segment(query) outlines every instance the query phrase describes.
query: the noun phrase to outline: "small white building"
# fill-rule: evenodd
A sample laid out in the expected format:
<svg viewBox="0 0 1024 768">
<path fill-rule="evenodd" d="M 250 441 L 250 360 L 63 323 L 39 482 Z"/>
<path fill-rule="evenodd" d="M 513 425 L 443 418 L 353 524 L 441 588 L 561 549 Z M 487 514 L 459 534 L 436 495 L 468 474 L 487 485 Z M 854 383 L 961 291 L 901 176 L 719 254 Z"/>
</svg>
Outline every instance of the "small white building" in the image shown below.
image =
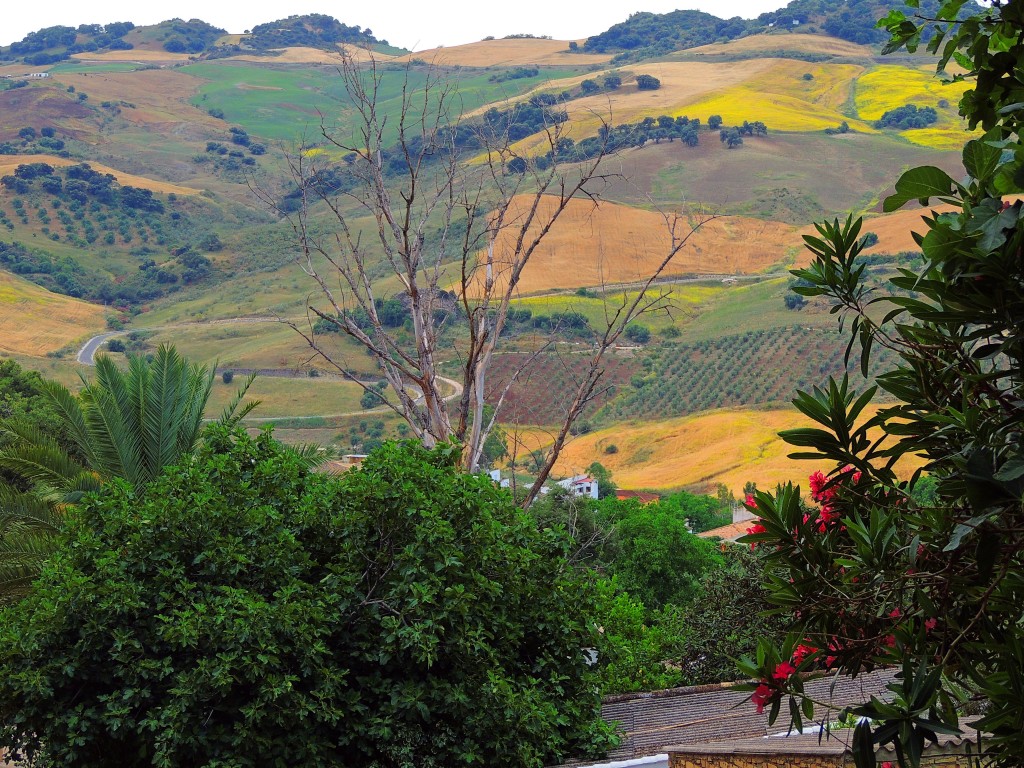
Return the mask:
<svg viewBox="0 0 1024 768">
<path fill-rule="evenodd" d="M 578 475 L 558 482 L 557 485 L 568 490 L 572 494 L 576 496 L 587 496 L 596 500 L 599 495 L 599 485 L 597 480 L 587 475 Z"/>
<path fill-rule="evenodd" d="M 41 79 L 50 77 L 50 74 L 47 72 L 36 72 L 34 73 L 29 73 L 24 76 L 31 79 Z"/>
</svg>

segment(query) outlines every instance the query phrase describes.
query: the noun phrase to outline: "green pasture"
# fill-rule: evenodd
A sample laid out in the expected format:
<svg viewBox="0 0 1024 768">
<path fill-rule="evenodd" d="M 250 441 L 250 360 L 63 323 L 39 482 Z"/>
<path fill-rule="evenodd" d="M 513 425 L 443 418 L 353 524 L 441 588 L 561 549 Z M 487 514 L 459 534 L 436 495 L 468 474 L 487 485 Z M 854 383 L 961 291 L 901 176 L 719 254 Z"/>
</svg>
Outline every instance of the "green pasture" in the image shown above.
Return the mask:
<svg viewBox="0 0 1024 768">
<path fill-rule="evenodd" d="M 312 351 L 302 336 L 285 323 L 271 322 L 258 322 L 218 323 L 154 327 L 148 343 L 152 348 L 161 343 L 174 343 L 181 353 L 193 360 L 206 364 L 217 364 L 220 369 L 237 368 L 262 368 L 287 369 L 306 372 L 311 366 L 326 371 L 334 370 L 326 363 L 313 357 Z M 347 368 L 368 375 L 376 375 L 376 367 L 371 359 L 353 342 L 337 333 L 322 339 L 324 347 L 335 359 L 344 360 Z M 135 327 L 144 328 L 141 317 Z"/>
<path fill-rule="evenodd" d="M 181 71 L 206 80 L 191 102 L 200 109 L 220 108 L 228 122 L 240 125 L 255 136 L 286 142 L 298 142 L 304 137 L 315 138 L 318 134 L 322 113 L 328 126 L 343 124 L 351 117 L 353 108 L 344 88 L 342 78 L 335 68 L 303 65 L 257 65 L 220 62 L 190 64 Z M 501 83 L 490 82 L 489 77 L 498 70 L 451 70 L 444 84 L 454 86 L 457 95 L 454 104 L 465 113 L 491 103 L 514 97 L 546 82 L 575 75 L 582 71 L 575 68 L 551 68 L 542 70 L 537 76 L 512 80 Z M 381 65 L 377 103 L 378 111 L 388 115 L 389 134 L 385 140 L 395 140 L 403 90 L 422 88 L 428 77 L 436 78 L 438 72 L 428 73 L 427 68 Z"/>
</svg>

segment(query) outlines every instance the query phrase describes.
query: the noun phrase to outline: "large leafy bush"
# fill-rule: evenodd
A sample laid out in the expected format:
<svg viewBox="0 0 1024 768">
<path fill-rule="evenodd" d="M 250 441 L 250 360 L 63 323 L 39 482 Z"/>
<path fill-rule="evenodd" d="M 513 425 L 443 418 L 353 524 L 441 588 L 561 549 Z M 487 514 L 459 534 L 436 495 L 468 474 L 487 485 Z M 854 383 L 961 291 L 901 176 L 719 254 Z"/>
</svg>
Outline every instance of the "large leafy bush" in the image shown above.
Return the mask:
<svg viewBox="0 0 1024 768">
<path fill-rule="evenodd" d="M 53 560 L 28 598 L 0 613 L 0 745 L 43 756 L 62 766 L 372 766 L 542 765 L 577 749 L 607 747 L 609 729 L 600 721 L 595 677 L 583 649 L 595 645 L 591 587 L 566 566 L 564 538 L 542 530 L 486 479 L 457 472 L 458 448 L 387 445 L 343 478 L 309 473 L 305 462 L 264 434 L 254 439 L 216 426 L 198 454 L 139 491 L 117 480 L 80 506 L 70 521 L 67 546 Z"/>
</svg>

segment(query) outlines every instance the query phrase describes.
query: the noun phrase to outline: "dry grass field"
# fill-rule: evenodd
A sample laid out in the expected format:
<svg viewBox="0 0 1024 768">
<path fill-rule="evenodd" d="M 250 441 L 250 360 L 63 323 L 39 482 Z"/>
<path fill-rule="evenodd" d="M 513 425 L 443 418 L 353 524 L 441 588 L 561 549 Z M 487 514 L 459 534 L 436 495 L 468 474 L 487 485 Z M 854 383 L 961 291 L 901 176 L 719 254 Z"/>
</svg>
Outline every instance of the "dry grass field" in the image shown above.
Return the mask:
<svg viewBox="0 0 1024 768">
<path fill-rule="evenodd" d="M 552 290 L 635 282 L 648 276 L 669 251 L 671 241 L 665 221 L 660 214 L 606 202 L 597 207 L 585 200 L 573 200 L 534 253 L 520 280 L 519 291 L 523 294 Z M 737 273 L 759 272 L 785 258 L 787 250 L 799 244 L 795 228 L 785 224 L 744 217 L 724 217 L 704 223 L 665 270 L 665 275 Z M 499 283 L 508 264 L 508 256 L 502 257 L 514 244 L 514 232 L 505 229 L 495 248 Z M 556 198 L 546 197 L 541 201 L 540 218 L 545 220 L 556 204 Z M 701 220 L 697 216 L 679 221 L 678 234 L 685 234 Z M 482 279 L 482 269 L 475 276 Z"/>
<path fill-rule="evenodd" d="M 599 461 L 612 472 L 614 480 L 620 487 L 659 490 L 687 487 L 705 490 L 722 483 L 739 496 L 746 481 L 755 481 L 760 489 L 772 489 L 776 484 L 791 481 L 806 486 L 807 476 L 817 469 L 827 469 L 812 462 L 789 459 L 786 455 L 796 449 L 782 442 L 777 431 L 809 425 L 807 419 L 794 409 L 764 410 L 729 409 L 667 421 L 619 424 L 613 427 L 576 438 L 565 448 L 555 468 L 559 475 L 569 476 L 583 470 L 594 461 Z M 614 444 L 618 450 L 610 455 L 605 449 Z M 908 475 L 920 462 L 904 468 Z M 530 437 L 537 442 L 540 435 Z"/>
<path fill-rule="evenodd" d="M 0 91 L 0 141 L 15 139 L 20 129 L 26 125 L 39 128 L 45 126 L 59 127 L 62 135 L 78 139 L 95 136 L 94 111 L 77 99 L 75 95 L 67 93 L 64 88 L 54 84 L 55 77 L 46 81 L 33 83 L 27 87 Z"/>
<path fill-rule="evenodd" d="M 763 52 L 768 53 L 779 50 L 826 54 L 835 56 L 871 58 L 876 52 L 869 47 L 827 36 L 801 33 L 774 33 L 753 35 L 724 43 L 716 43 L 689 49 L 677 55 L 729 55 L 741 53 Z"/>
<path fill-rule="evenodd" d="M 89 164 L 96 172 L 112 174 L 120 184 L 127 185 L 150 190 L 154 192 L 166 194 L 173 193 L 180 195 L 199 195 L 201 190 L 122 172 L 99 163 L 91 162 Z M 0 155 L 0 175 L 12 174 L 18 165 L 40 162 L 49 164 L 56 167 L 62 167 L 79 164 L 79 160 L 48 155 Z"/>
<path fill-rule="evenodd" d="M 186 53 L 173 53 L 161 50 L 149 50 L 137 48 L 131 50 L 100 52 L 102 53 L 89 52 L 73 54 L 71 58 L 78 61 L 87 62 L 136 62 L 148 64 L 159 63 L 170 63 L 187 62 L 191 57 Z"/>
<path fill-rule="evenodd" d="M 611 54 L 573 54 L 568 52 L 569 41 L 525 38 L 482 41 L 457 46 L 443 47 L 410 53 L 395 59 L 401 63 L 415 59 L 442 65 L 478 67 L 529 65 L 547 65 L 580 66 L 605 63 L 611 59 Z"/>
<path fill-rule="evenodd" d="M 350 45 L 339 45 L 339 53 L 308 47 L 294 47 L 279 49 L 272 49 L 271 53 L 276 55 L 265 56 L 246 54 L 231 57 L 231 61 L 244 61 L 265 64 L 288 64 L 341 65 L 344 61 L 346 56 L 350 59 L 356 61 L 368 61 L 371 57 L 379 62 L 392 59 L 388 54 L 369 51 L 363 47 Z"/>
<path fill-rule="evenodd" d="M 9 273 L 0 270 L 0 353 L 42 356 L 102 331 L 105 325 L 105 309 L 99 306 L 53 293 Z"/>
<path fill-rule="evenodd" d="M 222 131 L 224 122 L 211 117 L 189 105 L 188 100 L 203 81 L 179 71 L 157 69 L 126 72 L 100 72 L 62 73 L 54 76 L 61 84 L 74 86 L 78 92 L 88 94 L 90 103 L 112 102 L 116 103 L 127 102 L 135 107 L 121 107 L 120 117 L 151 132 L 180 133 L 183 121 Z"/>
</svg>

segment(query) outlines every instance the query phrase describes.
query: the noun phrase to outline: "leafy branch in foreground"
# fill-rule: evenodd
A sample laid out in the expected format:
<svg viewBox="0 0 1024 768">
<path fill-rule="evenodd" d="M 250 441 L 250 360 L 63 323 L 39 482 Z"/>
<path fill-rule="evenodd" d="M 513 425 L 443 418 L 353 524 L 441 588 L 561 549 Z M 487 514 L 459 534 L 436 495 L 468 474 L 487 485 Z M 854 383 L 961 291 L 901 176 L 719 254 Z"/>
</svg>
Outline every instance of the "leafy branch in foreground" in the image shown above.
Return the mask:
<svg viewBox="0 0 1024 768">
<path fill-rule="evenodd" d="M 914 200 L 950 203 L 954 211 L 924 215 L 925 232 L 915 236 L 926 260 L 920 271 L 903 268 L 890 280 L 898 295 L 875 297 L 864 287 L 856 221 L 825 223 L 807 241 L 815 261 L 795 274 L 807 282 L 800 292 L 832 299 L 860 354 L 865 371 L 877 344 L 899 353 L 899 363 L 876 377 L 878 388 L 896 400 L 868 416 L 872 389 L 859 393 L 847 378 L 799 395 L 794 404 L 818 426 L 783 433 L 783 437 L 825 470 L 811 476 L 809 500 L 790 484 L 774 494 L 759 493 L 748 504 L 760 517 L 746 539 L 768 563 L 770 600 L 793 621 L 794 630 L 783 644 L 766 643 L 741 668 L 757 680 L 752 699 L 777 717 L 788 694 L 790 721 L 802 726 L 802 672 L 855 675 L 882 665 L 898 669 L 890 701 L 870 700 L 850 710 L 863 719 L 854 732 L 854 754 L 859 768 L 875 765 L 874 744 L 893 744 L 901 766 L 919 766 L 924 747 L 942 734 L 961 732 L 965 713 L 982 714 L 971 726 L 987 733 L 982 758 L 1001 765 L 1019 765 L 1024 758 L 1024 519 L 1024 374 L 1024 203 L 1002 197 L 1024 193 L 1024 148 L 1019 131 L 1024 109 L 1018 95 L 1024 88 L 1024 1 L 998 2 L 965 18 L 963 0 L 946 0 L 932 23 L 893 12 L 883 22 L 893 36 L 888 50 L 916 49 L 925 25 L 934 26 L 928 49 L 940 55 L 939 70 L 953 60 L 967 71 L 954 79 L 973 81 L 960 103 L 961 116 L 987 132 L 965 144 L 962 161 L 970 177 L 960 183 L 933 166 L 906 171 L 883 206 L 892 211 Z M 924 469 L 934 483 L 934 495 L 915 494 Z M 918 468 L 909 482 L 899 481 L 899 464 Z"/>
</svg>

